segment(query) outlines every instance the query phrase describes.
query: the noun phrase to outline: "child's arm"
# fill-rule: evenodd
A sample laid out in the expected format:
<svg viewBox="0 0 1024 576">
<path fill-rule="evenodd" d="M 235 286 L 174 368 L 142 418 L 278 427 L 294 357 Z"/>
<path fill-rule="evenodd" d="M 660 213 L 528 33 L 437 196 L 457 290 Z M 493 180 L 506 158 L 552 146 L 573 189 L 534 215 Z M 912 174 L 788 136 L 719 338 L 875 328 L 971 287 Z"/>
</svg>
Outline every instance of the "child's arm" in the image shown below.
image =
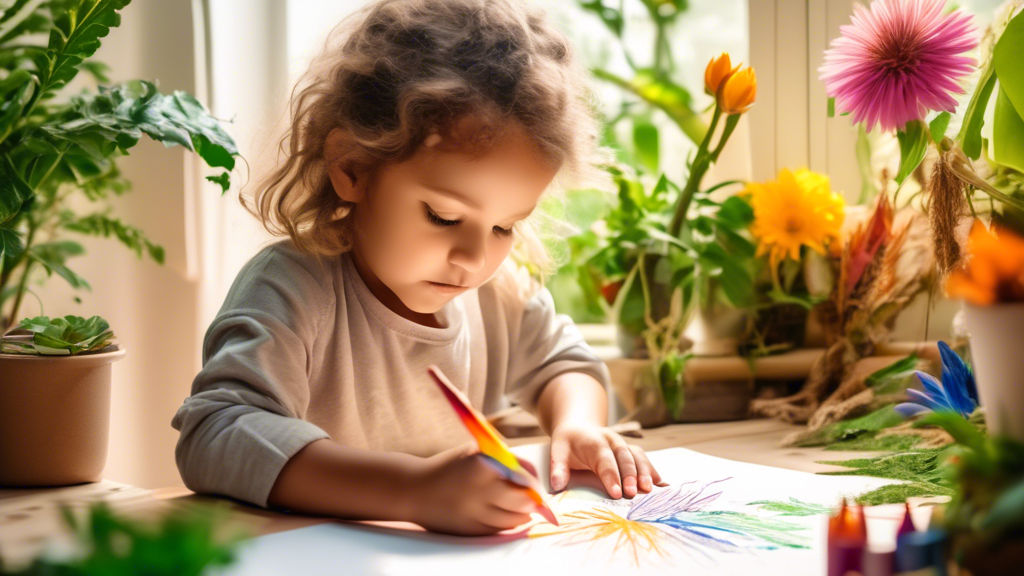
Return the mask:
<svg viewBox="0 0 1024 576">
<path fill-rule="evenodd" d="M 505 480 L 475 454 L 476 450 L 472 445 L 462 446 L 429 458 L 424 458 L 393 452 L 379 452 L 345 447 L 325 438 L 312 442 L 292 457 L 281 471 L 268 497 L 269 504 L 301 512 L 355 520 L 370 519 L 414 522 L 430 530 L 463 535 L 491 534 L 526 523 L 535 505 L 524 489 Z"/>
<path fill-rule="evenodd" d="M 607 418 L 607 399 L 604 387 L 590 375 L 576 372 L 565 372 L 552 379 L 543 389 L 538 399 L 537 414 L 541 426 L 551 437 L 551 468 L 550 477 L 552 489 L 558 491 L 566 486 L 570 469 L 590 469 L 599 476 L 611 498 L 634 497 L 638 491 L 650 492 L 653 484 L 662 485 L 662 479 L 640 447 L 626 444 L 621 436 L 604 425 Z"/>
<path fill-rule="evenodd" d="M 629 445 L 615 432 L 606 427 L 607 417 L 606 386 L 610 386 L 610 376 L 604 363 L 594 354 L 568 316 L 556 313 L 552 297 L 546 288 L 539 288 L 524 304 L 521 311 L 509 311 L 511 345 L 509 376 L 506 393 L 526 410 L 537 414 L 542 427 L 552 437 L 550 482 L 554 491 L 566 487 L 570 469 L 588 469 L 597 473 L 609 495 L 614 498 L 635 496 L 638 491 L 648 492 L 662 480 L 640 447 Z"/>
</svg>

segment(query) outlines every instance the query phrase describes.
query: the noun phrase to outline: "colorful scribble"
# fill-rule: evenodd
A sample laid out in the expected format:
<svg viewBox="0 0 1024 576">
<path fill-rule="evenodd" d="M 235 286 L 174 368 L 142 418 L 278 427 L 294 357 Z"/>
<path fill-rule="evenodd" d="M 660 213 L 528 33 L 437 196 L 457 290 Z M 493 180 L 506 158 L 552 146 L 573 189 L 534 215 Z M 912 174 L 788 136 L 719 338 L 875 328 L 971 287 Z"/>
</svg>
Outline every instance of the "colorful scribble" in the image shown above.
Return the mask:
<svg viewBox="0 0 1024 576">
<path fill-rule="evenodd" d="M 678 551 L 701 560 L 716 562 L 716 554 L 784 548 L 807 548 L 810 539 L 808 526 L 778 519 L 774 516 L 763 516 L 730 510 L 712 510 L 708 508 L 724 493 L 714 488 L 731 477 L 702 484 L 696 481 L 685 482 L 677 486 L 638 496 L 631 501 L 601 499 L 601 504 L 588 507 L 583 502 L 595 498 L 564 493 L 552 501 L 562 525 L 537 524 L 530 532 L 530 538 L 554 537 L 564 544 L 609 544 L 611 554 L 629 554 L 636 566 L 651 557 L 666 559 Z"/>
</svg>

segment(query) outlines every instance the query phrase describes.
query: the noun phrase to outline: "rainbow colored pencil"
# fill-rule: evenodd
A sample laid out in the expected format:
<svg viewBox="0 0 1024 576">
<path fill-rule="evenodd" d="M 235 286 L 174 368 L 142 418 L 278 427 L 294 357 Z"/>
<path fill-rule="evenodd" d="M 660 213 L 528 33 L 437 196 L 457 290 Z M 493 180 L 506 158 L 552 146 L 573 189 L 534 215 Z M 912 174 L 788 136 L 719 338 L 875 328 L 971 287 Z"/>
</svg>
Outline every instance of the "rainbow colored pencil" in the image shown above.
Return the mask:
<svg viewBox="0 0 1024 576">
<path fill-rule="evenodd" d="M 509 479 L 527 489 L 531 497 L 537 505 L 539 513 L 552 524 L 559 525 L 557 519 L 540 492 L 540 485 L 536 478 L 526 470 L 486 419 L 474 409 L 460 391 L 456 389 L 438 367 L 433 365 L 428 367 L 428 371 L 456 412 L 462 422 L 477 442 L 481 453 L 492 458 L 499 464 L 507 469 Z"/>
</svg>

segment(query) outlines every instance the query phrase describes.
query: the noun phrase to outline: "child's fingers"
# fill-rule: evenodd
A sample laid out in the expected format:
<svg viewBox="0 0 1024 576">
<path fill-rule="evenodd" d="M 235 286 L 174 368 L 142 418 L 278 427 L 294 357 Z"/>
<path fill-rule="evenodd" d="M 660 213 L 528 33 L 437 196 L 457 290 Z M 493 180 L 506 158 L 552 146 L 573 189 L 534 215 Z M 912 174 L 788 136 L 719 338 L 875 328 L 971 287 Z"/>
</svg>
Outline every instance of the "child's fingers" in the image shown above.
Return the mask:
<svg viewBox="0 0 1024 576">
<path fill-rule="evenodd" d="M 560 437 L 552 440 L 551 446 L 550 463 L 550 483 L 552 491 L 556 492 L 562 490 L 567 484 L 569 477 L 569 469 L 568 462 L 570 451 L 570 446 L 568 440 Z"/>
<path fill-rule="evenodd" d="M 612 450 L 606 445 L 599 449 L 595 464 L 592 468 L 601 480 L 607 492 L 611 498 L 617 499 L 622 497 L 622 489 L 620 485 L 620 479 L 618 463 Z"/>
<path fill-rule="evenodd" d="M 518 486 L 513 487 L 506 484 L 489 499 L 491 504 L 509 512 L 515 512 L 528 514 L 536 508 L 536 504 L 527 491 L 527 490 Z"/>
<path fill-rule="evenodd" d="M 637 474 L 638 490 L 645 492 L 650 492 L 653 488 L 653 476 L 656 472 L 653 467 L 644 451 L 639 447 L 631 444 L 629 447 L 633 455 L 637 470 Z"/>
<path fill-rule="evenodd" d="M 531 515 L 527 513 L 511 512 L 493 505 L 487 506 L 478 520 L 484 524 L 502 530 L 516 527 L 531 521 Z"/>
<path fill-rule="evenodd" d="M 530 462 L 521 458 L 516 457 L 520 465 L 536 478 L 540 479 L 539 478 L 538 472 L 535 466 Z"/>
<path fill-rule="evenodd" d="M 614 433 L 607 434 L 608 442 L 615 456 L 622 483 L 621 489 L 622 495 L 628 498 L 634 497 L 637 492 L 638 472 L 636 463 L 632 452 L 630 448 L 618 434 Z"/>
</svg>

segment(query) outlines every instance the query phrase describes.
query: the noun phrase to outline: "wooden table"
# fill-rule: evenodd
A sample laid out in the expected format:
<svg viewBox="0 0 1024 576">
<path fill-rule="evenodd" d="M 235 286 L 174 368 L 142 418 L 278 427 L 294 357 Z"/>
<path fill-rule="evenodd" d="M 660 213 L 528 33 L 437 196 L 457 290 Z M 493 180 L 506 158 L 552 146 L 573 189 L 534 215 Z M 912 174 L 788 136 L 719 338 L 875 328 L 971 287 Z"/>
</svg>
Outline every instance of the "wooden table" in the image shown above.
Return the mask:
<svg viewBox="0 0 1024 576">
<path fill-rule="evenodd" d="M 57 502 L 65 502 L 82 509 L 92 501 L 103 500 L 119 512 L 142 516 L 162 513 L 175 507 L 186 507 L 199 502 L 218 502 L 230 508 L 229 525 L 236 525 L 255 535 L 264 535 L 334 521 L 330 518 L 278 513 L 226 499 L 198 495 L 183 487 L 145 489 L 105 480 L 100 482 L 55 489 L 0 489 L 0 556 L 8 568 L 16 568 L 36 555 L 51 538 L 67 538 L 59 518 Z M 673 425 L 641 431 L 643 438 L 626 438 L 648 451 L 672 447 L 684 447 L 707 454 L 739 461 L 811 472 L 820 472 L 837 468 L 815 462 L 821 460 L 837 460 L 866 456 L 864 452 L 841 452 L 802 448 L 784 448 L 779 446 L 780 439 L 801 428 L 771 420 L 745 420 L 733 422 Z M 517 445 L 546 441 L 546 437 L 511 438 L 508 444 Z"/>
</svg>

